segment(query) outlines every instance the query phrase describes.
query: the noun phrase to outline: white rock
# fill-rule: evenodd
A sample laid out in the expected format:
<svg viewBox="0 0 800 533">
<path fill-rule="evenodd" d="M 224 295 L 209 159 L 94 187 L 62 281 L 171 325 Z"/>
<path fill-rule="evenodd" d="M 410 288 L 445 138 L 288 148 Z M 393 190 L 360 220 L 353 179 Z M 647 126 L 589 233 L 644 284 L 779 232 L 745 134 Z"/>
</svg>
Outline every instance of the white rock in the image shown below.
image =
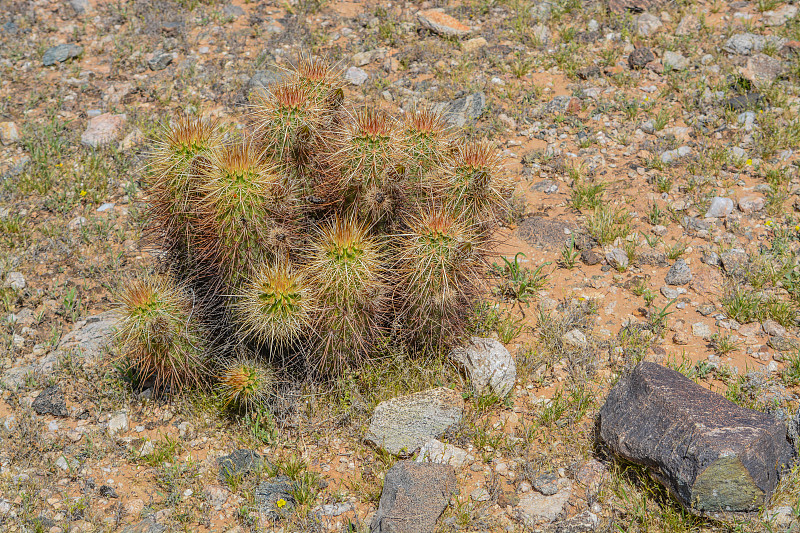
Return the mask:
<svg viewBox="0 0 800 533">
<path fill-rule="evenodd" d="M 734 206 L 733 202 L 730 198 L 718 197 L 714 197 L 711 202 L 710 206 L 705 214 L 705 218 L 723 218 L 732 213 Z"/>
<path fill-rule="evenodd" d="M 520 501 L 516 509 L 516 518 L 525 525 L 531 528 L 535 527 L 538 522 L 544 521 L 551 522 L 557 519 L 563 511 L 565 506 L 572 494 L 571 483 L 567 485 L 551 496 L 546 496 L 536 491 L 532 491 L 524 494 L 520 497 Z"/>
<path fill-rule="evenodd" d="M 19 135 L 16 124 L 13 122 L 0 122 L 0 141 L 4 145 L 9 145 L 19 140 Z"/>
<path fill-rule="evenodd" d="M 116 414 L 109 420 L 107 429 L 109 436 L 114 436 L 119 433 L 124 432 L 128 430 L 128 418 L 127 413 L 121 412 Z"/>
<path fill-rule="evenodd" d="M 55 463 L 58 468 L 65 471 L 69 470 L 69 465 L 65 457 L 62 455 L 63 456 L 59 456 Z"/>
<path fill-rule="evenodd" d="M 710 326 L 702 322 L 697 322 L 692 325 L 692 332 L 694 336 L 703 338 L 704 339 L 710 339 L 712 335 L 712 331 Z"/>
<path fill-rule="evenodd" d="M 444 443 L 436 439 L 431 439 L 422 446 L 417 457 L 417 462 L 428 462 L 442 464 L 448 464 L 454 467 L 462 467 L 467 460 L 467 452 L 464 450 L 453 445 Z"/>
<path fill-rule="evenodd" d="M 587 338 L 583 332 L 576 328 L 564 334 L 562 338 L 563 343 L 570 347 L 580 349 L 584 348 L 588 346 Z"/>
<path fill-rule="evenodd" d="M 476 337 L 472 337 L 468 345 L 454 349 L 451 353 L 451 357 L 466 369 L 476 392 L 480 394 L 493 393 L 499 397 L 505 397 L 513 388 L 516 378 L 516 365 L 514 359 L 505 347 L 498 340 Z"/>
<path fill-rule="evenodd" d="M 344 78 L 353 85 L 358 86 L 362 85 L 367 80 L 369 76 L 363 69 L 356 67 L 350 67 L 346 72 Z"/>
<path fill-rule="evenodd" d="M 6 277 L 3 287 L 6 288 L 10 288 L 17 291 L 22 290 L 26 287 L 26 281 L 22 273 L 14 271 L 16 272 L 9 272 Z"/>
</svg>

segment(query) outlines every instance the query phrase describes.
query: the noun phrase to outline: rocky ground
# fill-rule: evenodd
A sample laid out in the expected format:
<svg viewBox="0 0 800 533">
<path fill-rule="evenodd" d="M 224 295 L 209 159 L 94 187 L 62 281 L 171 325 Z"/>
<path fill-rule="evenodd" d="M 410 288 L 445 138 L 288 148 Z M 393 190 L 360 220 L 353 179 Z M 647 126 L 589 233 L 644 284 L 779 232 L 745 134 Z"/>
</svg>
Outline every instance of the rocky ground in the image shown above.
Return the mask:
<svg viewBox="0 0 800 533">
<path fill-rule="evenodd" d="M 797 5 L 771 0 L 723 2 L 465 0 L 459 3 L 350 2 L 317 0 L 218 3 L 214 0 L 4 0 L 0 14 L 0 148 L 0 528 L 4 531 L 368 531 L 377 510 L 376 530 L 391 531 L 378 508 L 382 493 L 397 495 L 423 530 L 452 531 L 787 531 L 800 528 L 797 474 L 789 471 L 766 506 L 747 514 L 701 517 L 688 512 L 641 468 L 614 458 L 596 439 L 594 421 L 611 387 L 641 360 L 660 362 L 738 404 L 787 423 L 797 410 L 800 358 L 797 340 L 800 296 L 800 158 L 800 22 Z M 185 112 L 243 124 L 250 90 L 273 83 L 279 68 L 292 63 L 301 52 L 325 55 L 346 71 L 348 100 L 382 106 L 397 115 L 419 103 L 435 104 L 454 126 L 496 142 L 517 185 L 514 206 L 474 329 L 502 371 L 479 393 L 480 370 L 465 371 L 457 353 L 423 361 L 395 356 L 332 384 L 296 384 L 276 411 L 259 417 L 234 417 L 208 392 L 163 399 L 131 388 L 107 344 L 114 326 L 114 291 L 152 264 L 151 252 L 142 248 L 143 174 L 149 139 L 168 118 Z M 397 458 L 411 453 L 411 461 L 452 464 L 424 471 Z"/>
</svg>

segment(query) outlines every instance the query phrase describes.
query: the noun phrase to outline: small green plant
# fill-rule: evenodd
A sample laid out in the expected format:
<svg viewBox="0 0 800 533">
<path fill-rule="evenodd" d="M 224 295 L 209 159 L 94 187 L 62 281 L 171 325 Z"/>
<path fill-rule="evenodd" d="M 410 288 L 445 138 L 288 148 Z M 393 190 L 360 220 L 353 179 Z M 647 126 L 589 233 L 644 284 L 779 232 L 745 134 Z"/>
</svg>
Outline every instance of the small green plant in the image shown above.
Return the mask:
<svg viewBox="0 0 800 533">
<path fill-rule="evenodd" d="M 625 237 L 630 233 L 629 216 L 628 212 L 621 208 L 614 208 L 608 205 L 602 205 L 594 209 L 591 215 L 587 218 L 586 225 L 588 232 L 601 244 L 609 244 L 619 237 Z"/>
<path fill-rule="evenodd" d="M 731 335 L 724 335 L 717 333 L 711 336 L 711 343 L 717 355 L 723 356 L 739 349 L 740 343 Z"/>
<path fill-rule="evenodd" d="M 800 385 L 800 350 L 795 350 L 794 353 L 785 356 L 786 366 L 781 374 L 781 379 L 786 386 L 795 386 Z"/>
<path fill-rule="evenodd" d="M 575 243 L 574 235 L 571 234 L 570 241 L 563 246 L 561 252 L 561 266 L 570 270 L 574 268 L 578 257 L 579 257 L 580 253 Z"/>
<path fill-rule="evenodd" d="M 146 465 L 155 467 L 160 466 L 165 463 L 175 463 L 179 452 L 181 448 L 180 442 L 175 438 L 165 435 L 162 439 L 155 441 L 151 441 L 152 445 L 152 449 L 139 457 L 139 461 Z"/>
<path fill-rule="evenodd" d="M 687 247 L 688 246 L 681 242 L 676 242 L 675 244 L 666 250 L 666 257 L 670 260 L 675 260 L 681 257 L 686 251 Z"/>
<path fill-rule="evenodd" d="M 505 298 L 518 302 L 528 304 L 531 296 L 535 296 L 538 291 L 543 287 L 546 281 L 546 275 L 542 273 L 543 268 L 549 265 L 549 262 L 543 263 L 536 270 L 532 271 L 526 267 L 521 266 L 519 262 L 519 257 L 525 257 L 525 253 L 519 252 L 514 256 L 513 261 L 505 257 L 501 257 L 505 264 L 501 267 L 495 263 L 493 266 L 493 272 L 502 279 L 500 287 L 500 295 Z"/>
<path fill-rule="evenodd" d="M 600 205 L 605 188 L 605 184 L 601 183 L 587 184 L 582 181 L 576 180 L 573 186 L 571 201 L 571 205 L 575 210 L 580 211 L 585 208 L 591 209 L 595 209 Z"/>
<path fill-rule="evenodd" d="M 659 208 L 657 204 L 653 203 L 650 209 L 647 214 L 647 219 L 652 226 L 660 225 L 664 216 L 664 211 Z"/>
</svg>

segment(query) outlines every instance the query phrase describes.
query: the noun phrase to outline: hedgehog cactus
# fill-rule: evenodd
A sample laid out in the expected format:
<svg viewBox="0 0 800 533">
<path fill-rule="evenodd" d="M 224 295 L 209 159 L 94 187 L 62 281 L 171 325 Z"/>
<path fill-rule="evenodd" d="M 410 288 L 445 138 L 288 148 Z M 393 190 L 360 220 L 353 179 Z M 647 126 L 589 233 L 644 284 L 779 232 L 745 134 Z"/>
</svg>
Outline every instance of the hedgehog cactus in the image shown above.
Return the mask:
<svg viewBox="0 0 800 533">
<path fill-rule="evenodd" d="M 145 372 L 172 386 L 199 381 L 204 341 L 218 359 L 217 386 L 226 402 L 246 408 L 259 404 L 274 380 L 269 365 L 279 374 L 287 355 L 318 375 L 335 375 L 368 359 L 378 345 L 391 337 L 412 347 L 448 344 L 462 335 L 471 307 L 479 295 L 493 233 L 506 210 L 511 187 L 502 172 L 499 154 L 488 142 L 461 139 L 448 128 L 442 116 L 426 107 L 412 110 L 400 121 L 377 107 L 346 108 L 341 74 L 319 58 L 305 57 L 276 86 L 253 94 L 249 134 L 224 133 L 216 123 L 183 118 L 167 129 L 157 142 L 150 167 L 150 228 L 158 246 L 181 260 L 169 265 L 177 283 L 156 277 L 131 287 L 122 298 L 124 319 L 119 336 L 131 359 Z M 195 290 L 193 313 L 184 285 Z M 161 362 L 177 361 L 173 372 Z"/>
</svg>

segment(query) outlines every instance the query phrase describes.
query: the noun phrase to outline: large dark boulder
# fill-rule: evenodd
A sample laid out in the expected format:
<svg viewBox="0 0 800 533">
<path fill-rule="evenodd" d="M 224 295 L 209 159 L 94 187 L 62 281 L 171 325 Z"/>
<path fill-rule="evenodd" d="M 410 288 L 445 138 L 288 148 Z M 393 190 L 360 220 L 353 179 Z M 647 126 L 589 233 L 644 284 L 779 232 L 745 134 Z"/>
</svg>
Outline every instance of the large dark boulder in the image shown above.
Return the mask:
<svg viewBox="0 0 800 533">
<path fill-rule="evenodd" d="M 721 396 L 696 384 L 678 372 L 650 362 L 642 362 L 613 388 L 599 414 L 599 436 L 619 456 L 647 467 L 685 506 L 697 513 L 755 511 L 762 505 L 776 487 L 780 476 L 794 459 L 794 452 L 787 438 L 785 427 L 769 415 L 740 407 Z"/>
<path fill-rule="evenodd" d="M 457 480 L 452 466 L 433 463 L 419 463 L 406 459 L 395 464 L 386 474 L 378 509 L 371 523 L 371 533 L 432 533 L 436 522 L 448 504 L 451 496 L 457 492 Z"/>
</svg>

